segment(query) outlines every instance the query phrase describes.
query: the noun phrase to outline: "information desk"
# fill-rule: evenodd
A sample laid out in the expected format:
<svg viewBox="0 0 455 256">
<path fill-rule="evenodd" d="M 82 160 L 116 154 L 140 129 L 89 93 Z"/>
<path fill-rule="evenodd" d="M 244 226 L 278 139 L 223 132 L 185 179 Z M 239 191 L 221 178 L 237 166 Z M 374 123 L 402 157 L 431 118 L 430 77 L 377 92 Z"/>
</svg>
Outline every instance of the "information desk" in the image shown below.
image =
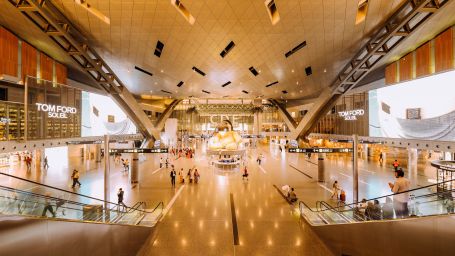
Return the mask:
<svg viewBox="0 0 455 256">
<path fill-rule="evenodd" d="M 224 169 L 227 168 L 233 168 L 238 166 L 239 164 L 240 166 L 240 161 L 236 160 L 238 161 L 231 162 L 217 161 L 213 161 L 213 165 L 216 167 Z"/>
</svg>

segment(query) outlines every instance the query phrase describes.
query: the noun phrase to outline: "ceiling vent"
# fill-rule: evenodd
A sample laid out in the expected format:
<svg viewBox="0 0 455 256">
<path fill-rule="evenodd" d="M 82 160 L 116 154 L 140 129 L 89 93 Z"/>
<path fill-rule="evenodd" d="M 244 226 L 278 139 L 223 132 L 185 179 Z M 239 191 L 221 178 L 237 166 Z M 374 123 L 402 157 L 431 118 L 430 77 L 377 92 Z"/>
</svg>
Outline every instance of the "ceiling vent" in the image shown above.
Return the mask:
<svg viewBox="0 0 455 256">
<path fill-rule="evenodd" d="M 164 44 L 158 40 L 156 46 L 156 50 L 155 48 L 154 54 L 155 56 L 160 57 L 164 47 Z"/>
<path fill-rule="evenodd" d="M 193 66 L 192 69 L 193 71 L 199 73 L 200 75 L 205 76 L 206 74 L 204 72 L 197 68 Z"/>
<path fill-rule="evenodd" d="M 283 94 L 287 94 L 288 93 L 287 90 L 283 90 L 282 92 Z"/>
<path fill-rule="evenodd" d="M 248 94 L 249 94 L 249 92 L 245 90 L 242 90 L 243 93 Z"/>
<path fill-rule="evenodd" d="M 184 83 L 185 82 L 181 81 L 177 84 L 177 87 L 181 87 Z"/>
<path fill-rule="evenodd" d="M 232 49 L 235 45 L 236 44 L 232 41 L 231 41 L 220 54 L 220 55 L 223 59 Z"/>
<path fill-rule="evenodd" d="M 203 93 L 210 94 L 210 92 L 205 90 L 202 90 Z"/>
<path fill-rule="evenodd" d="M 278 84 L 278 81 L 276 81 L 269 84 L 265 86 L 267 87 L 270 87 L 276 84 Z"/>
<path fill-rule="evenodd" d="M 154 76 L 153 75 L 152 73 L 141 68 L 137 66 L 135 66 L 135 69 L 150 76 Z"/>
<path fill-rule="evenodd" d="M 256 69 L 252 66 L 252 67 L 249 68 L 250 72 L 255 76 L 257 76 L 259 74 Z"/>
<path fill-rule="evenodd" d="M 306 41 L 304 41 L 298 45 L 291 50 L 286 53 L 285 52 L 285 57 L 287 58 L 302 48 L 306 46 Z"/>
<path fill-rule="evenodd" d="M 368 8 L 368 0 L 359 0 L 358 4 L 358 8 L 356 18 L 356 25 L 364 21 L 366 17 Z"/>
<path fill-rule="evenodd" d="M 275 25 L 280 19 L 279 12 L 278 14 L 277 7 L 275 1 L 276 0 L 266 0 L 265 3 L 265 5 L 267 9 L 267 11 L 272 23 L 272 25 Z"/>
<path fill-rule="evenodd" d="M 195 19 L 190 13 L 183 5 L 180 0 L 171 0 L 171 2 L 173 5 L 186 20 L 192 25 L 195 23 Z"/>
<path fill-rule="evenodd" d="M 232 81 L 229 81 L 225 83 L 220 87 L 224 87 L 232 83 L 230 82 Z"/>
<path fill-rule="evenodd" d="M 169 94 L 171 94 L 173 93 L 165 90 L 161 90 L 161 92 Z"/>
<path fill-rule="evenodd" d="M 305 72 L 307 76 L 310 76 L 312 74 L 312 70 L 311 66 L 309 66 L 305 68 Z"/>
</svg>

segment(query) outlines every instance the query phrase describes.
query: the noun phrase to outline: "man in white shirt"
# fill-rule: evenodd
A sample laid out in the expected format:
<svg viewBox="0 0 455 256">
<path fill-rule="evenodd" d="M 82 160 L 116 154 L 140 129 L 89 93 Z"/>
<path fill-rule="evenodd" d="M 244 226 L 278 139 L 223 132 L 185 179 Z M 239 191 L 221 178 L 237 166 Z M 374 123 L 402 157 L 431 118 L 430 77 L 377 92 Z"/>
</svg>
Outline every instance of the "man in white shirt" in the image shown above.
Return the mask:
<svg viewBox="0 0 455 256">
<path fill-rule="evenodd" d="M 399 193 L 401 194 L 395 194 L 393 197 L 393 204 L 395 212 L 396 217 L 399 218 L 408 217 L 409 215 L 408 206 L 409 196 L 408 192 L 402 193 L 399 192 L 409 191 L 410 187 L 410 182 L 408 179 L 404 178 L 404 172 L 401 168 L 397 170 L 396 169 L 395 174 L 396 179 L 395 183 L 389 183 L 389 187 L 390 187 L 393 193 Z"/>
</svg>

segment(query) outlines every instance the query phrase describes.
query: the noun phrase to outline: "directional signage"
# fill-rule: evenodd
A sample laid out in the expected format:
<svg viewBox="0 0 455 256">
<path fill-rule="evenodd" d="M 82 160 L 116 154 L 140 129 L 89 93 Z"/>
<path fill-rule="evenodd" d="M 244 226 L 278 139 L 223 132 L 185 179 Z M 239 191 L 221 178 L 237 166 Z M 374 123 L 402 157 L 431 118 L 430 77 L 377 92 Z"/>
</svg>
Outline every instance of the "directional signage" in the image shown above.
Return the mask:
<svg viewBox="0 0 455 256">
<path fill-rule="evenodd" d="M 353 148 L 289 148 L 289 153 L 348 153 L 353 152 Z"/>
<path fill-rule="evenodd" d="M 117 149 L 109 149 L 109 152 L 112 153 L 168 153 L 168 149 L 166 148 L 137 148 L 129 149 L 119 148 Z"/>
</svg>

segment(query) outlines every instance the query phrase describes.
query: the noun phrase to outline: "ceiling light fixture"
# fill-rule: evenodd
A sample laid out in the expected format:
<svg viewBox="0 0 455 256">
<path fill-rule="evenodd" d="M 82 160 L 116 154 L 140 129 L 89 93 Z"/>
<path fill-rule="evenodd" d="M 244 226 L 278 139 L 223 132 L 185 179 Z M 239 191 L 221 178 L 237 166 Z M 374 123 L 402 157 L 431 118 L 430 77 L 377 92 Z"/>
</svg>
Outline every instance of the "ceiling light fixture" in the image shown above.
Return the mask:
<svg viewBox="0 0 455 256">
<path fill-rule="evenodd" d="M 99 19 L 108 24 L 110 24 L 110 19 L 101 12 L 93 7 L 88 1 L 84 0 L 74 0 L 74 2 L 85 9 Z"/>
<path fill-rule="evenodd" d="M 190 13 L 183 5 L 180 0 L 171 0 L 171 2 L 173 5 L 186 20 L 192 25 L 195 23 L 195 19 Z"/>
<path fill-rule="evenodd" d="M 365 19 L 367 14 L 368 6 L 368 0 L 359 0 L 358 4 L 358 8 L 357 12 L 356 19 L 355 23 L 356 25 L 363 22 Z"/>
<path fill-rule="evenodd" d="M 272 25 L 274 25 L 279 22 L 280 18 L 279 14 L 277 10 L 277 7 L 274 0 L 267 0 L 264 2 L 267 9 L 267 11 L 272 23 Z"/>
</svg>

